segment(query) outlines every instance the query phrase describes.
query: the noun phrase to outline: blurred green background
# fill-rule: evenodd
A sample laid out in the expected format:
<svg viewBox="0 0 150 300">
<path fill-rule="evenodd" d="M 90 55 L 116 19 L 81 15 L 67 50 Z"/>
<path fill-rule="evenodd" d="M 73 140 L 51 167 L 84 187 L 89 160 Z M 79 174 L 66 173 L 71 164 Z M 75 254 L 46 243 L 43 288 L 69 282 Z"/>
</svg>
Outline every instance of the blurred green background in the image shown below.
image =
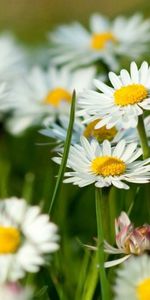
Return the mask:
<svg viewBox="0 0 150 300">
<path fill-rule="evenodd" d="M 45 32 L 49 30 L 53 26 L 60 23 L 65 22 L 69 22 L 74 20 L 78 20 L 87 23 L 90 14 L 97 11 L 106 14 L 110 16 L 114 16 L 118 14 L 132 13 L 136 11 L 142 11 L 146 13 L 144 14 L 149 14 L 150 4 L 150 0 L 138 0 L 126 1 L 108 0 L 106 1 L 98 0 L 35 0 L 0 0 L 0 29 L 7 29 L 15 31 L 17 35 L 23 39 L 28 42 L 37 42 L 45 39 L 44 38 Z"/>
</svg>

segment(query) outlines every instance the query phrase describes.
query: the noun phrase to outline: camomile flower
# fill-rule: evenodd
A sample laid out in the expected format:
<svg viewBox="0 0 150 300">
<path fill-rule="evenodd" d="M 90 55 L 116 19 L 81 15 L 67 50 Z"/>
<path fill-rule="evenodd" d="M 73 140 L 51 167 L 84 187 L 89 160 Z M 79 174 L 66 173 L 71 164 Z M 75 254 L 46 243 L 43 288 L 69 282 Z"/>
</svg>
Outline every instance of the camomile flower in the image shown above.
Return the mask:
<svg viewBox="0 0 150 300">
<path fill-rule="evenodd" d="M 149 182 L 150 178 L 150 164 L 149 166 L 150 158 L 143 161 L 137 160 L 142 154 L 142 150 L 138 148 L 136 143 L 132 143 L 128 145 L 125 140 L 121 140 L 115 147 L 112 147 L 110 142 L 106 140 L 100 146 L 98 141 L 93 139 L 90 143 L 85 137 L 81 137 L 81 145 L 77 144 L 71 147 L 68 159 L 67 166 L 73 171 L 66 172 L 64 176 L 69 177 L 63 181 L 67 183 L 72 183 L 81 187 L 93 184 L 97 187 L 101 188 L 106 187 L 113 185 L 121 189 L 127 189 L 130 187 L 124 182 L 141 183 L 145 183 Z M 61 164 L 61 158 L 55 157 L 54 161 Z"/>
<path fill-rule="evenodd" d="M 0 80 L 13 80 L 15 76 L 17 76 L 21 74 L 25 69 L 25 52 L 21 46 L 19 45 L 18 44 L 13 36 L 9 33 L 4 33 L 0 35 Z"/>
<path fill-rule="evenodd" d="M 29 127 L 40 124 L 45 118 L 49 117 L 52 123 L 60 115 L 69 115 L 71 101 L 72 97 L 72 93 L 75 88 L 77 93 L 90 86 L 93 78 L 95 75 L 95 67 L 90 67 L 87 69 L 80 69 L 76 71 L 72 72 L 67 68 L 63 68 L 59 70 L 51 66 L 50 65 L 48 71 L 44 71 L 44 70 L 38 67 L 34 67 L 26 77 L 16 81 L 16 83 L 14 86 L 15 95 L 13 103 L 14 103 L 14 112 L 12 118 L 8 121 L 7 127 L 10 132 L 15 134 L 20 133 Z"/>
<path fill-rule="evenodd" d="M 33 273 L 38 271 L 40 267 L 46 263 L 46 255 L 56 251 L 59 247 L 58 243 L 59 237 L 57 233 L 57 226 L 49 221 L 49 216 L 41 213 L 40 209 L 37 205 L 32 207 L 28 205 L 24 199 L 18 199 L 14 197 L 13 198 L 5 199 L 0 201 L 0 283 L 13 282 L 19 279 L 24 277 L 26 272 L 30 272 Z"/>
<path fill-rule="evenodd" d="M 101 120 L 97 119 L 90 122 L 84 125 L 82 119 L 78 118 L 76 118 L 74 124 L 71 143 L 74 145 L 75 144 L 80 144 L 80 139 L 82 135 L 88 139 L 90 142 L 92 139 L 96 139 L 99 143 L 101 143 L 105 140 L 106 140 L 110 141 L 112 145 L 116 145 L 121 139 L 125 139 L 129 143 L 135 141 L 135 139 L 137 143 L 138 137 L 136 133 L 134 129 L 123 130 L 120 126 L 114 127 L 107 129 L 106 126 L 100 127 L 102 128 L 95 129 L 96 124 Z M 58 145 L 60 145 L 60 147 L 61 148 L 57 147 L 53 150 L 58 151 L 60 151 L 62 146 L 66 139 L 68 126 L 69 125 L 69 121 L 68 117 L 64 116 L 60 116 L 59 120 L 56 121 L 52 123 L 51 120 L 47 119 L 45 120 L 44 125 L 45 128 L 40 130 L 39 132 L 43 135 L 51 138 L 55 140 Z"/>
<path fill-rule="evenodd" d="M 15 282 L 11 283 L 7 283 L 3 284 L 0 285 L 0 299 L 5 300 L 31 300 L 33 295 L 33 292 L 31 288 L 29 287 L 23 288 L 19 283 Z"/>
<path fill-rule="evenodd" d="M 113 86 L 113 87 L 108 86 L 101 81 L 95 80 L 95 85 L 101 93 L 94 91 L 87 91 L 82 94 L 79 101 L 81 108 L 80 114 L 84 116 L 85 115 L 89 115 L 90 119 L 94 118 L 103 118 L 98 124 L 97 123 L 95 129 L 105 125 L 108 129 L 112 127 L 119 123 L 125 128 L 136 127 L 138 122 L 138 116 L 142 115 L 145 110 L 150 110 L 150 98 L 149 94 L 150 86 L 150 68 L 147 62 L 143 62 L 139 70 L 138 69 L 136 63 L 132 62 L 130 66 L 130 74 L 126 69 L 122 69 L 119 76 L 112 72 L 109 73 L 109 78 Z"/>
<path fill-rule="evenodd" d="M 115 219 L 115 229 L 117 249 L 109 244 L 105 241 L 105 252 L 116 255 L 119 254 L 125 254 L 122 258 L 111 261 L 109 261 L 105 263 L 105 267 L 111 267 L 121 263 L 126 260 L 132 255 L 140 255 L 144 253 L 145 251 L 149 251 L 150 249 L 150 225 L 146 224 L 143 225 L 139 227 L 134 227 L 134 226 L 131 222 L 128 216 L 125 212 L 121 212 L 121 213 L 118 219 Z"/>
<path fill-rule="evenodd" d="M 149 300 L 150 298 L 150 257 L 147 255 L 143 255 L 138 257 L 133 257 L 126 261 L 118 271 L 117 269 L 117 275 L 114 288 L 115 295 L 114 299 L 117 300 L 124 300 L 128 299 L 137 300 Z"/>
<path fill-rule="evenodd" d="M 140 141 L 138 133 L 137 128 L 130 128 L 126 129 L 122 128 L 121 124 L 117 124 L 111 128 L 107 128 L 106 125 L 103 126 L 99 128 L 96 128 L 96 125 L 102 120 L 100 119 L 96 119 L 86 124 L 85 122 L 83 125 L 83 129 L 84 127 L 82 134 L 83 135 L 88 139 L 94 138 L 98 140 L 101 144 L 104 140 L 109 140 L 114 145 L 116 145 L 121 139 L 125 139 L 126 141 L 126 143 L 135 143 L 135 142 L 139 145 L 140 145 Z M 144 118 L 144 122 L 146 133 L 148 140 L 150 146 L 150 116 L 148 116 Z"/>
<path fill-rule="evenodd" d="M 68 64 L 73 67 L 84 65 L 88 65 L 96 61 L 101 60 L 114 69 L 118 66 L 116 55 L 124 55 L 135 59 L 147 50 L 147 44 L 150 39 L 150 20 L 143 20 L 142 15 L 136 14 L 128 18 L 120 16 L 111 21 L 106 17 L 99 14 L 95 14 L 91 16 L 89 23 L 89 30 L 84 27 L 79 23 L 75 22 L 69 25 L 64 25 L 60 26 L 53 32 L 48 34 L 51 47 L 50 52 L 51 58 L 53 63 L 59 65 L 64 64 Z"/>
</svg>

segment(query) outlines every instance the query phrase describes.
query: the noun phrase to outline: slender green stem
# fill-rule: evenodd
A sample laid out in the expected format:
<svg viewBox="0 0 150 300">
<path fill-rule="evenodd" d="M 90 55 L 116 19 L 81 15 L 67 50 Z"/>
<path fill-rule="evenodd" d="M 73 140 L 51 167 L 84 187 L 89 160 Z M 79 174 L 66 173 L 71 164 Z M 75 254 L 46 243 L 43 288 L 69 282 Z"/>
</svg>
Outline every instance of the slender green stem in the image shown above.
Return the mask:
<svg viewBox="0 0 150 300">
<path fill-rule="evenodd" d="M 111 229 L 110 225 L 111 227 L 110 218 L 110 213 L 109 206 L 110 208 L 109 197 L 108 188 L 104 189 L 106 190 L 103 189 L 103 195 L 102 208 L 101 206 L 102 212 L 105 212 L 105 221 L 103 225 L 103 229 L 104 235 L 106 240 L 109 241 L 111 240 Z"/>
<path fill-rule="evenodd" d="M 143 158 L 145 159 L 149 157 L 150 155 L 150 151 L 148 143 L 148 141 L 145 128 L 144 123 L 143 116 L 139 116 L 137 130 L 138 128 L 138 132 L 140 139 L 140 141 L 143 152 Z"/>
<path fill-rule="evenodd" d="M 126 206 L 126 210 L 129 217 L 133 209 L 135 203 L 136 197 L 137 192 L 139 191 L 139 187 L 137 185 L 133 184 L 131 184 L 130 189 L 127 191 L 126 196 L 125 203 L 127 204 Z"/>
<path fill-rule="evenodd" d="M 23 188 L 22 197 L 27 200 L 28 204 L 31 204 L 32 200 L 33 190 L 34 178 L 35 180 L 34 174 L 30 173 L 27 173 L 25 176 L 25 178 Z"/>
<path fill-rule="evenodd" d="M 94 295 L 96 288 L 98 280 L 98 275 L 99 275 L 97 267 L 96 269 L 97 261 L 97 253 L 94 253 L 94 254 L 91 261 L 90 265 L 87 271 L 85 280 L 83 293 L 81 297 L 77 298 L 79 299 L 86 300 L 90 300 L 94 299 Z"/>
<path fill-rule="evenodd" d="M 110 228 L 110 240 L 113 245 L 114 241 L 115 233 L 114 225 L 114 221 L 115 219 L 118 215 L 118 206 L 120 206 L 116 204 L 117 200 L 118 200 L 117 197 L 117 189 L 113 186 L 111 186 L 109 193 L 109 212 L 110 220 L 109 218 Z"/>
<path fill-rule="evenodd" d="M 103 217 L 102 206 L 103 208 L 102 201 L 103 201 L 102 196 L 102 192 L 100 189 L 96 188 L 95 192 L 96 208 L 97 227 L 98 241 L 98 255 L 99 271 L 101 288 L 102 300 L 110 300 L 109 295 L 109 290 L 108 283 L 105 270 L 104 263 L 105 259 L 104 252 L 104 242 L 103 223 Z"/>
<path fill-rule="evenodd" d="M 138 125 L 138 127 L 137 127 L 140 139 L 141 145 L 143 152 L 143 159 L 146 159 L 150 157 L 150 149 L 148 143 L 148 141 L 145 128 L 143 116 L 139 116 Z M 145 200 L 146 205 L 146 207 L 148 202 L 149 204 L 149 195 L 150 191 L 149 184 L 146 184 L 144 188 L 145 194 L 143 195 Z"/>
<path fill-rule="evenodd" d="M 69 152 L 71 141 L 72 134 L 74 122 L 75 115 L 75 111 L 76 95 L 75 91 L 74 90 L 72 97 L 72 101 L 70 113 L 70 117 L 69 124 L 67 132 L 66 141 L 65 140 L 64 150 L 62 158 L 62 161 L 59 169 L 58 176 L 55 187 L 52 198 L 49 210 L 49 214 L 51 214 L 53 206 L 58 196 L 62 183 L 66 166 Z"/>
</svg>

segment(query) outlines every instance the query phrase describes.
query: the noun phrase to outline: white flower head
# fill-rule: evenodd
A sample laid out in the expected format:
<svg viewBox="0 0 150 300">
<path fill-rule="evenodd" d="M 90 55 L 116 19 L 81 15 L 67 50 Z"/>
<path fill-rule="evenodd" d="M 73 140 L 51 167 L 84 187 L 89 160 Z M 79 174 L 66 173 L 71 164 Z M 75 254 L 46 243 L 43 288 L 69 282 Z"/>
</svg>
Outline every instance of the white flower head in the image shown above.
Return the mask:
<svg viewBox="0 0 150 300">
<path fill-rule="evenodd" d="M 33 67 L 29 74 L 17 81 L 14 87 L 15 94 L 13 104 L 14 102 L 14 113 L 7 126 L 10 131 L 15 134 L 19 133 L 31 126 L 37 125 L 41 124 L 44 119 L 48 117 L 50 118 L 52 123 L 59 115 L 69 115 L 71 101 L 72 97 L 72 93 L 75 88 L 77 94 L 85 88 L 91 86 L 92 79 L 95 75 L 95 67 L 90 67 L 87 69 L 82 69 L 75 71 L 71 71 L 67 68 L 63 68 L 59 70 L 51 66 L 50 66 L 48 70 L 46 71 L 38 67 Z"/>
<path fill-rule="evenodd" d="M 144 22 L 142 15 L 136 13 L 133 17 L 127 18 L 120 16 L 111 21 L 106 17 L 99 14 L 95 14 L 91 16 L 89 24 L 90 30 L 88 30 L 79 23 L 75 22 L 69 25 L 60 26 L 53 32 L 48 35 L 51 47 L 50 51 L 52 62 L 58 65 L 68 64 L 72 67 L 87 65 L 101 59 L 103 61 L 112 68 L 116 68 L 118 64 L 116 58 L 116 54 L 123 55 L 134 58 L 139 56 L 147 50 L 147 43 L 150 39 L 150 20 L 145 20 Z"/>
<path fill-rule="evenodd" d="M 128 145 L 125 140 L 121 140 L 115 147 L 112 147 L 110 142 L 106 140 L 100 146 L 98 141 L 93 139 L 90 143 L 85 137 L 81 137 L 81 145 L 77 144 L 71 147 L 68 159 L 67 165 L 72 171 L 65 173 L 65 177 L 69 177 L 63 181 L 67 183 L 72 183 L 81 187 L 93 184 L 99 188 L 106 187 L 113 185 L 121 189 L 127 189 L 130 187 L 124 182 L 141 183 L 146 183 L 150 181 L 150 158 L 143 161 L 137 159 L 141 156 L 142 152 L 141 149 L 137 148 L 137 143 L 132 143 Z M 55 157 L 54 161 L 61 164 L 61 158 Z"/>
<path fill-rule="evenodd" d="M 46 255 L 58 250 L 59 246 L 58 244 L 59 238 L 57 231 L 57 226 L 49 221 L 48 215 L 42 214 L 38 206 L 34 206 L 32 207 L 27 204 L 24 199 L 18 199 L 14 197 L 9 199 L 1 200 L 0 203 L 0 283 L 17 281 L 16 280 L 25 276 L 25 272 L 37 272 L 42 265 L 46 263 L 45 256 Z"/>
<path fill-rule="evenodd" d="M 111 261 L 105 263 L 105 267 L 109 267 L 114 266 L 124 261 L 130 257 L 128 256 L 135 255 L 140 255 L 144 253 L 145 251 L 149 251 L 150 249 L 150 225 L 146 224 L 142 226 L 138 227 L 135 228 L 131 222 L 129 218 L 125 212 L 121 212 L 119 218 L 115 220 L 115 228 L 116 240 L 117 248 L 115 248 L 110 245 L 105 241 L 105 252 L 109 253 L 110 254 L 122 254 L 126 255 L 122 258 Z"/>
<path fill-rule="evenodd" d="M 116 145 L 121 139 L 125 139 L 128 143 L 133 142 L 138 142 L 139 141 L 138 136 L 136 133 L 135 129 L 131 129 L 125 130 L 119 126 L 113 127 L 109 129 L 106 128 L 106 126 L 100 127 L 102 128 L 95 129 L 96 124 L 101 120 L 97 119 L 90 122 L 86 124 L 84 124 L 82 119 L 80 118 L 75 118 L 71 142 L 72 145 L 76 144 L 80 144 L 80 140 L 81 136 L 82 136 L 86 137 L 90 142 L 92 139 L 96 139 L 99 143 L 101 143 L 105 140 L 106 140 L 110 141 L 112 145 Z M 42 135 L 49 137 L 55 140 L 58 145 L 59 146 L 53 149 L 56 151 L 60 151 L 61 147 L 64 143 L 66 139 L 68 126 L 69 124 L 69 118 L 66 116 L 60 116 L 60 118 L 54 122 L 51 122 L 51 119 L 46 119 L 44 123 L 44 128 L 39 131 Z M 147 121 L 146 124 L 148 123 Z M 148 128 L 150 127 L 149 125 Z"/>
<path fill-rule="evenodd" d="M 0 299 L 5 300 L 31 300 L 32 295 L 33 297 L 33 292 L 31 287 L 29 287 L 23 288 L 19 283 L 15 282 L 11 283 L 7 283 L 3 284 L 0 285 Z"/>
<path fill-rule="evenodd" d="M 130 68 L 130 73 L 126 70 L 122 69 L 119 76 L 112 72 L 109 73 L 109 78 L 113 86 L 113 87 L 108 86 L 101 81 L 95 80 L 95 84 L 98 89 L 101 93 L 94 91 L 87 91 L 81 95 L 79 102 L 81 109 L 80 114 L 84 116 L 86 114 L 91 116 L 91 118 L 102 118 L 102 120 L 97 124 L 95 128 L 98 128 L 105 125 L 110 128 L 120 123 L 125 128 L 136 127 L 138 122 L 138 116 L 143 114 L 144 110 L 150 110 L 150 68 L 147 62 L 143 62 L 139 70 L 138 69 L 136 63 L 132 61 Z"/>
<path fill-rule="evenodd" d="M 136 257 L 131 257 L 129 260 L 122 264 L 122 266 L 117 272 L 117 277 L 115 283 L 114 289 L 115 295 L 114 299 L 116 300 L 120 300 L 120 299 L 124 300 L 128 299 L 137 300 L 149 300 L 150 298 L 150 258 L 148 255 L 144 254 L 144 255 Z"/>
</svg>

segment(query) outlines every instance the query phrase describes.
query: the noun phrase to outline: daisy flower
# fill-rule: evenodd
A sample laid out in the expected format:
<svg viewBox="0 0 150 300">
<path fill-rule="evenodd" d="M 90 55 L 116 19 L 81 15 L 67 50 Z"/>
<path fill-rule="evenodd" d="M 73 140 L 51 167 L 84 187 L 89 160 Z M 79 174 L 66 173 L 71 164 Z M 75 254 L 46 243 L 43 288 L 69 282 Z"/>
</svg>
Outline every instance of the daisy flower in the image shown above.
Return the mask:
<svg viewBox="0 0 150 300">
<path fill-rule="evenodd" d="M 84 124 L 83 128 L 84 128 L 82 133 L 85 137 L 89 139 L 94 138 L 98 140 L 101 144 L 104 140 L 109 140 L 114 145 L 120 141 L 121 139 L 125 139 L 127 143 L 132 143 L 136 142 L 139 146 L 140 145 L 140 141 L 138 133 L 137 128 L 131 128 L 125 129 L 119 124 L 117 124 L 111 128 L 107 128 L 106 125 L 103 126 L 99 128 L 96 128 L 96 126 L 101 120 L 99 119 L 97 119 L 92 121 L 87 124 Z M 150 116 L 148 116 L 144 118 L 144 123 L 148 140 L 150 146 Z"/>
<path fill-rule="evenodd" d="M 150 257 L 147 255 L 143 255 L 139 257 L 133 257 L 131 258 L 121 266 L 123 267 L 117 271 L 117 276 L 114 289 L 115 295 L 114 299 L 116 300 L 120 300 L 120 299 L 124 300 L 128 299 L 137 300 L 149 300 L 150 298 Z"/>
<path fill-rule="evenodd" d="M 79 104 L 82 108 L 80 112 L 81 115 L 89 115 L 91 119 L 94 118 L 102 118 L 102 120 L 97 124 L 95 128 L 98 128 L 105 125 L 109 128 L 114 126 L 119 123 L 125 128 L 136 127 L 138 122 L 138 116 L 143 114 L 144 110 L 150 110 L 150 98 L 149 94 L 150 90 L 150 68 L 147 62 L 143 62 L 139 70 L 138 69 L 136 63 L 132 62 L 130 66 L 130 74 L 126 69 L 122 69 L 119 76 L 112 72 L 109 73 L 109 78 L 113 86 L 113 87 L 108 86 L 101 81 L 95 80 L 95 85 L 101 93 L 94 91 L 87 91 L 80 96 Z"/>
<path fill-rule="evenodd" d="M 7 125 L 9 131 L 15 134 L 19 133 L 31 126 L 38 125 L 41 123 L 44 118 L 50 117 L 52 123 L 60 114 L 70 115 L 69 113 L 73 90 L 76 89 L 77 93 L 87 87 L 91 86 L 91 81 L 95 74 L 95 68 L 91 67 L 87 69 L 81 69 L 77 71 L 71 72 L 68 68 L 64 68 L 60 70 L 50 66 L 47 72 L 38 67 L 34 67 L 26 77 L 16 81 L 16 83 L 14 86 L 14 93 L 16 94 L 14 98 L 14 113 L 12 117 L 9 121 Z"/>
<path fill-rule="evenodd" d="M 74 171 L 66 172 L 64 176 L 69 177 L 63 181 L 67 183 L 72 183 L 81 187 L 93 184 L 97 187 L 101 188 L 106 187 L 113 185 L 121 189 L 127 189 L 130 187 L 124 182 L 141 183 L 145 183 L 149 182 L 150 178 L 150 164 L 149 166 L 150 158 L 143 161 L 137 160 L 142 154 L 142 150 L 138 148 L 136 143 L 126 144 L 125 140 L 121 140 L 115 147 L 112 147 L 110 142 L 106 140 L 100 146 L 98 141 L 93 139 L 90 143 L 85 137 L 81 137 L 81 145 L 77 144 L 71 147 L 69 155 L 68 160 L 67 166 Z M 55 157 L 54 160 L 57 163 L 61 163 L 61 157 Z"/>
<path fill-rule="evenodd" d="M 14 197 L 13 198 L 2 200 L 0 202 L 0 271 L 0 283 L 17 281 L 16 280 L 25 276 L 25 272 L 29 272 L 33 273 L 38 271 L 40 267 L 46 263 L 46 255 L 58 250 L 59 246 L 58 243 L 59 237 L 57 233 L 57 226 L 49 221 L 48 215 L 41 214 L 41 209 L 37 206 L 32 207 L 27 204 L 24 199 L 18 199 Z"/>
<path fill-rule="evenodd" d="M 111 21 L 106 17 L 99 14 L 95 14 L 91 16 L 89 23 L 89 31 L 79 23 L 75 22 L 69 25 L 64 25 L 59 27 L 53 32 L 48 34 L 51 47 L 50 52 L 51 58 L 53 63 L 59 65 L 64 64 L 68 64 L 73 67 L 84 65 L 88 65 L 96 61 L 101 60 L 112 68 L 116 68 L 118 65 L 116 55 L 124 55 L 135 59 L 147 50 L 148 42 L 150 39 L 150 19 L 144 21 L 142 15 L 136 14 L 129 18 L 120 16 Z"/>
<path fill-rule="evenodd" d="M 96 129 L 95 128 L 96 124 L 101 120 L 97 119 L 87 124 L 83 124 L 82 119 L 76 118 L 74 124 L 71 143 L 74 145 L 75 144 L 80 144 L 80 139 L 82 135 L 86 137 L 89 141 L 93 139 L 96 139 L 101 144 L 104 140 L 108 140 L 114 145 L 120 141 L 122 139 L 126 139 L 128 143 L 135 141 L 135 139 L 137 143 L 138 137 L 134 129 L 130 129 L 126 130 L 119 128 L 119 126 L 108 129 L 104 126 L 100 128 Z M 59 120 L 58 120 L 53 123 L 49 120 L 45 120 L 44 124 L 45 128 L 39 131 L 42 135 L 55 139 L 60 146 L 65 142 L 67 134 L 67 132 L 69 121 L 68 117 L 64 116 L 60 116 Z M 59 148 L 58 147 L 53 150 L 59 150 Z"/>
<path fill-rule="evenodd" d="M 7 300 L 30 300 L 33 295 L 33 293 L 32 289 L 28 287 L 24 288 L 18 283 L 14 282 L 15 283 L 11 283 L 1 284 L 0 287 L 0 299 Z"/>
<path fill-rule="evenodd" d="M 132 255 L 140 255 L 144 253 L 145 251 L 149 251 L 150 249 L 150 225 L 146 224 L 142 226 L 135 228 L 134 225 L 133 225 L 125 212 L 122 212 L 118 219 L 115 220 L 115 224 L 116 242 L 118 248 L 115 248 L 110 245 L 105 241 L 105 252 L 109 253 L 110 254 L 124 254 L 125 256 L 119 259 L 112 261 L 107 262 L 105 263 L 105 267 L 109 267 L 114 266 L 120 263 L 121 263 L 127 259 Z"/>
</svg>

